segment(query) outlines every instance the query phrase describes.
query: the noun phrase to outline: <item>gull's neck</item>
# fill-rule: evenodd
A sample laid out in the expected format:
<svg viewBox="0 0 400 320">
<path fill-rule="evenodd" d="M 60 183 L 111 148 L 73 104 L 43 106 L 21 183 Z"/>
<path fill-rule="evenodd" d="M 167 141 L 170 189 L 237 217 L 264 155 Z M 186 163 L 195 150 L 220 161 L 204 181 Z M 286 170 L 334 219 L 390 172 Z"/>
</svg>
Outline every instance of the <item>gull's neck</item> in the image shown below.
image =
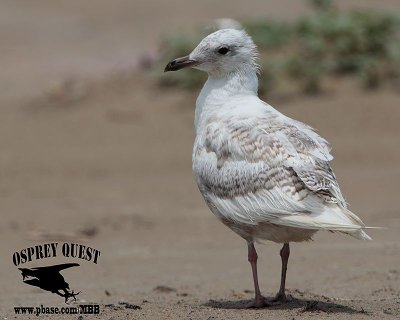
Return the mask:
<svg viewBox="0 0 400 320">
<path fill-rule="evenodd" d="M 195 122 L 196 132 L 200 124 L 202 118 L 209 113 L 220 108 L 231 100 L 240 96 L 257 96 L 258 86 L 258 79 L 256 71 L 252 69 L 247 71 L 240 71 L 230 74 L 226 77 L 214 77 L 210 75 L 202 89 L 196 101 Z"/>
</svg>

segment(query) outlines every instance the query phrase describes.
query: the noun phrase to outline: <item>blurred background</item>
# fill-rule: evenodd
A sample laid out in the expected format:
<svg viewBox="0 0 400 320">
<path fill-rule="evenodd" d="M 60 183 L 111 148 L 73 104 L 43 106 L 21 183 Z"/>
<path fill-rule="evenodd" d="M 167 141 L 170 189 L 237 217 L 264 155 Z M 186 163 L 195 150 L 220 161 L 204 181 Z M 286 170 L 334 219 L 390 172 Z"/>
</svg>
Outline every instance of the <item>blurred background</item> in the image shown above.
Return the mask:
<svg viewBox="0 0 400 320">
<path fill-rule="evenodd" d="M 0 311 L 7 315 L 14 305 L 55 304 L 59 300 L 46 292 L 24 285 L 11 259 L 13 252 L 38 243 L 56 241 L 82 242 L 102 251 L 98 266 L 81 263 L 80 274 L 69 270 L 71 286 L 88 301 L 103 304 L 104 313 L 127 312 L 104 307 L 122 300 L 142 305 L 141 317 L 149 319 L 167 315 L 171 318 L 192 315 L 196 318 L 215 316 L 234 318 L 246 315 L 245 310 L 233 310 L 253 295 L 245 242 L 217 221 L 203 203 L 191 174 L 191 151 L 194 135 L 192 130 L 195 100 L 206 75 L 194 70 L 163 74 L 163 67 L 172 59 L 189 53 L 203 36 L 234 19 L 248 31 L 260 49 L 260 93 L 265 100 L 285 114 L 310 124 L 333 144 L 333 167 L 350 208 L 369 225 L 389 227 L 384 230 L 370 230 L 375 242 L 365 243 L 340 235 L 318 234 L 314 243 L 293 245 L 287 287 L 300 289 L 291 293 L 299 299 L 325 301 L 326 308 L 344 318 L 365 309 L 376 316 L 399 317 L 400 275 L 399 241 L 400 217 L 397 202 L 400 177 L 400 36 L 400 4 L 398 0 L 230 1 L 137 0 L 91 1 L 0 1 L 0 158 L 0 271 L 2 287 L 8 294 L 0 296 Z M 279 245 L 269 243 L 259 249 L 261 286 L 266 295 L 271 295 L 278 289 L 280 268 Z M 276 318 L 292 316 L 305 305 L 299 303 L 290 307 L 272 310 Z"/>
</svg>

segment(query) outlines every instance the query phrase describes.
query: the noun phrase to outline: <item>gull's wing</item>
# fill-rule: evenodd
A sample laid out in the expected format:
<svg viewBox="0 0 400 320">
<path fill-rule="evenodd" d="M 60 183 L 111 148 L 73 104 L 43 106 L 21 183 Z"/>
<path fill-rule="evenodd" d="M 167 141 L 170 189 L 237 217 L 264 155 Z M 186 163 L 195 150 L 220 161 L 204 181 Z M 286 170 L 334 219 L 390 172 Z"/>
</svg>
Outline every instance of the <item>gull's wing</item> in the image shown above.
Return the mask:
<svg viewBox="0 0 400 320">
<path fill-rule="evenodd" d="M 237 164 L 237 170 L 243 170 L 243 175 L 249 177 L 248 169 L 254 174 L 252 181 L 248 181 L 238 173 L 236 177 L 240 180 L 232 188 L 224 189 L 221 196 L 225 197 L 234 194 L 246 193 L 246 189 L 254 191 L 260 188 L 270 188 L 277 186 L 290 197 L 299 200 L 311 192 L 329 202 L 338 203 L 345 208 L 345 202 L 341 193 L 335 177 L 328 163 L 332 158 L 328 142 L 322 138 L 309 126 L 276 113 L 257 117 L 231 117 L 227 119 L 211 122 L 207 127 L 205 137 L 205 147 L 207 152 L 215 153 L 217 160 L 217 167 L 222 171 Z M 214 184 L 210 185 L 218 188 L 214 190 L 218 195 L 222 191 Z"/>
<path fill-rule="evenodd" d="M 243 223 L 255 224 L 264 221 L 290 226 L 317 229 L 359 228 L 363 226 L 361 220 L 346 209 L 346 205 L 335 177 L 329 165 L 332 158 L 328 142 L 322 138 L 309 126 L 284 116 L 278 112 L 267 111 L 263 113 L 248 115 L 241 113 L 236 115 L 211 118 L 202 134 L 198 136 L 195 147 L 194 162 L 195 170 L 200 188 L 207 201 L 216 207 L 219 212 L 229 219 Z M 329 209 L 325 216 L 320 216 Z"/>
</svg>

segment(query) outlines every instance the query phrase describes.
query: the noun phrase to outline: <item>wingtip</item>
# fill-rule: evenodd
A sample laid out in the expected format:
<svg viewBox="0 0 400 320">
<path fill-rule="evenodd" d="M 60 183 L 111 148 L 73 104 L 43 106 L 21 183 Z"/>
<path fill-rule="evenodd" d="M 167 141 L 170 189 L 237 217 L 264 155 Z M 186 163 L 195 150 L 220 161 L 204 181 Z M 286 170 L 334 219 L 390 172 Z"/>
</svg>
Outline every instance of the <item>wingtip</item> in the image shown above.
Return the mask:
<svg viewBox="0 0 400 320">
<path fill-rule="evenodd" d="M 361 229 L 359 233 L 357 233 L 356 237 L 361 240 L 373 241 L 371 240 L 373 240 L 367 233 L 362 230 Z"/>
</svg>

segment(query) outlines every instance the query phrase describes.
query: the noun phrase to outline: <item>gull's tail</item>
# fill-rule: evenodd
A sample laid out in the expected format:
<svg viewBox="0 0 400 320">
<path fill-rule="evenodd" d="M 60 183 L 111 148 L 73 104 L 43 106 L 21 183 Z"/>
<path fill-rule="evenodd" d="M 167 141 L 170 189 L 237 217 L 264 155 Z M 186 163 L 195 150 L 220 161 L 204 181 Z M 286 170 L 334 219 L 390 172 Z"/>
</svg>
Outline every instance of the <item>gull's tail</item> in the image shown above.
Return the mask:
<svg viewBox="0 0 400 320">
<path fill-rule="evenodd" d="M 278 222 L 274 220 L 274 223 L 287 226 L 306 229 L 323 230 L 346 233 L 360 240 L 373 240 L 364 230 L 367 229 L 371 229 L 371 227 L 366 227 L 359 217 L 347 209 L 337 206 L 333 206 L 331 207 L 326 207 L 321 213 L 315 214 L 299 214 L 281 217 Z"/>
</svg>

